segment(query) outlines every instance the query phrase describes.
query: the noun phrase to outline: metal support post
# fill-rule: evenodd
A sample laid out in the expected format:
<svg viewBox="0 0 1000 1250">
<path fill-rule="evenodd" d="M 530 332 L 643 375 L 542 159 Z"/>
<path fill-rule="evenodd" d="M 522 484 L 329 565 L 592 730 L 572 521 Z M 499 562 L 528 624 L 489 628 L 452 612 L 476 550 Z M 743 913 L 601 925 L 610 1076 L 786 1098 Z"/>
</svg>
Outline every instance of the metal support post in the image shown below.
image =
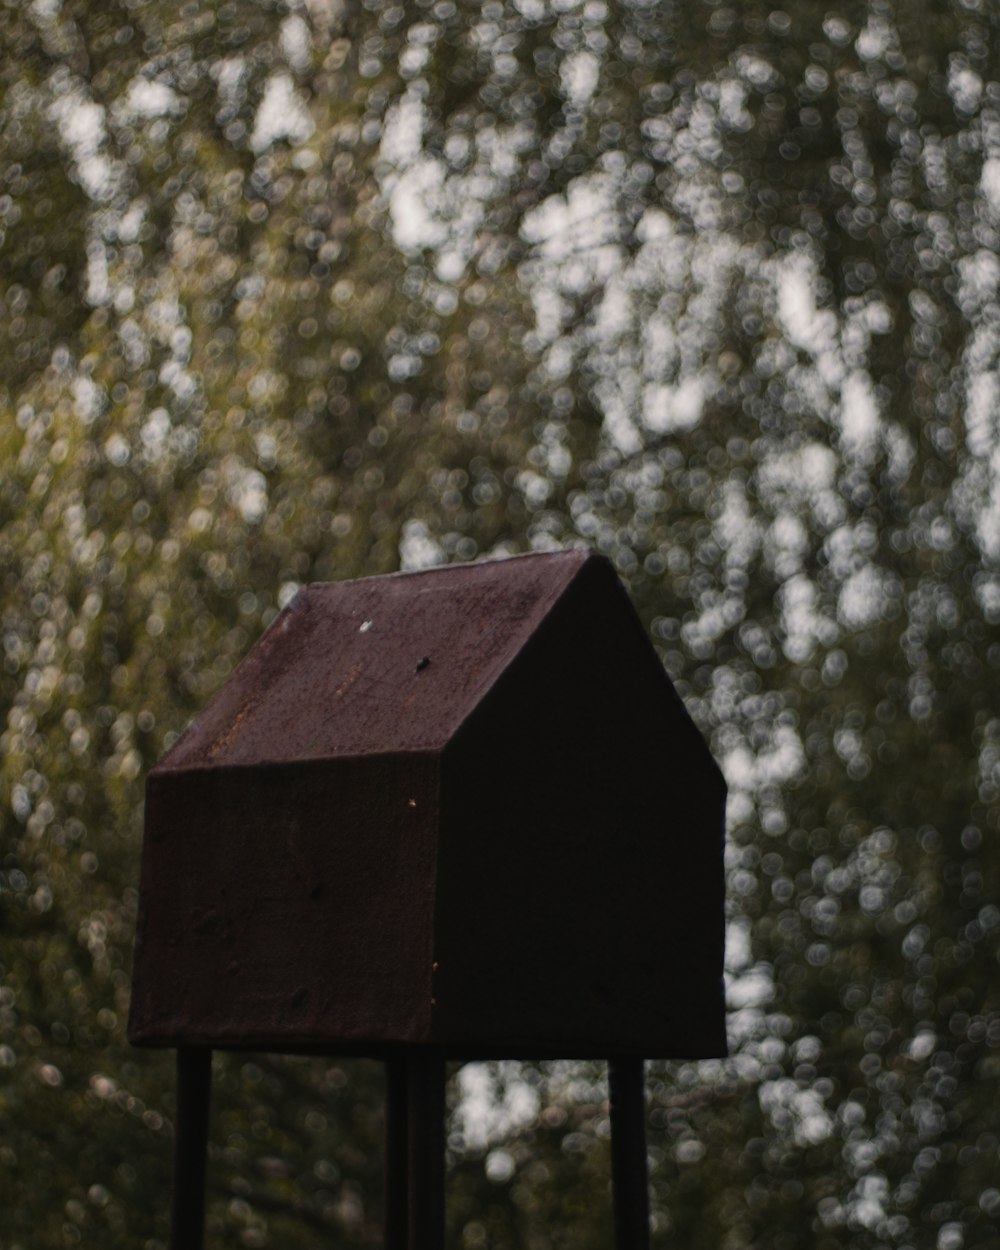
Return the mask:
<svg viewBox="0 0 1000 1250">
<path fill-rule="evenodd" d="M 385 1060 L 385 1156 L 384 1179 L 384 1250 L 407 1250 L 408 1195 L 407 1190 L 408 1139 L 407 1124 L 408 1120 L 407 1067 L 406 1059 L 397 1055 Z"/>
<path fill-rule="evenodd" d="M 641 1058 L 620 1057 L 608 1061 L 611 1127 L 612 1182 L 616 1250 L 650 1250 L 649 1207 L 645 1120 L 644 1062 Z"/>
<path fill-rule="evenodd" d="M 445 1060 L 439 1053 L 414 1050 L 406 1057 L 408 1166 L 407 1170 L 408 1250 L 443 1250 L 445 1218 Z"/>
<path fill-rule="evenodd" d="M 171 1211 L 170 1250 L 202 1250 L 204 1223 L 206 1153 L 211 1077 L 211 1049 L 180 1047 L 177 1051 L 177 1085 L 174 1133 L 174 1178 Z"/>
</svg>

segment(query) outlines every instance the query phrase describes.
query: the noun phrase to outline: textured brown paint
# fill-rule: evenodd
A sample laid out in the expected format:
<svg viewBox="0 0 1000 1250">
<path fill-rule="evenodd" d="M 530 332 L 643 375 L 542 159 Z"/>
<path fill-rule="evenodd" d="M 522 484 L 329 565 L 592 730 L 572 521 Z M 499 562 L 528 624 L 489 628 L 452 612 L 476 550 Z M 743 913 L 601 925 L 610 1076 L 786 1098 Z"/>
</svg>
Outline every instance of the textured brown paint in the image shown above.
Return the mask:
<svg viewBox="0 0 1000 1250">
<path fill-rule="evenodd" d="M 164 1045 L 186 1043 L 284 1048 L 421 1041 L 428 1030 L 437 813 L 437 762 L 433 756 L 342 758 L 333 771 L 320 762 L 155 773 L 149 778 L 140 911 L 130 1029 L 133 1041 Z"/>
<path fill-rule="evenodd" d="M 463 1056 L 697 1056 L 725 1054 L 722 990 L 722 826 L 725 792 L 721 776 L 665 675 L 610 564 L 586 553 L 568 552 L 305 588 L 277 619 L 221 692 L 149 776 L 130 1037 L 139 1044 L 336 1050 L 383 1054 L 416 1044 Z"/>
<path fill-rule="evenodd" d="M 537 556 L 305 587 L 276 619 L 212 703 L 157 766 L 159 771 L 208 765 L 242 765 L 315 758 L 442 749 L 496 679 L 515 658 L 588 557 L 583 552 Z"/>
</svg>

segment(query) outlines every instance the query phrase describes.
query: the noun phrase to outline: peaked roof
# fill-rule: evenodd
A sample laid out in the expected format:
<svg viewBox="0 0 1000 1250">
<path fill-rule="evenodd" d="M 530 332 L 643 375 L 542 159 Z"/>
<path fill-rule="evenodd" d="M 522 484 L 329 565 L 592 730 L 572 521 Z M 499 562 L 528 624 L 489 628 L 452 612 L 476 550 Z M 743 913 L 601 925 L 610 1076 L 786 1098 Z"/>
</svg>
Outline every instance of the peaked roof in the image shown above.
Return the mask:
<svg viewBox="0 0 1000 1250">
<path fill-rule="evenodd" d="M 157 765 L 156 771 L 442 749 L 523 647 L 587 563 L 605 561 L 586 551 L 570 550 L 304 587 L 277 617 L 219 693 Z"/>
</svg>

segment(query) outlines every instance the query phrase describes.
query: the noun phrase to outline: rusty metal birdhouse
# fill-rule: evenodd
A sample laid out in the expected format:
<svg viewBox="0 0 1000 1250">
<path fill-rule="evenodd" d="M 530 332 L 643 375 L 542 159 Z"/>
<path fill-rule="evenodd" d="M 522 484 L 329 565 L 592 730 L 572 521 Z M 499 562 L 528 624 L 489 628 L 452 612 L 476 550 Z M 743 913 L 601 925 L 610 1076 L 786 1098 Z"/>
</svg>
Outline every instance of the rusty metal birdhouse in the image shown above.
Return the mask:
<svg viewBox="0 0 1000 1250">
<path fill-rule="evenodd" d="M 217 696 L 149 775 L 130 1032 L 132 1042 L 204 1056 L 214 1048 L 360 1053 L 386 1058 L 607 1057 L 641 1062 L 642 1057 L 709 1057 L 726 1053 L 722 996 L 724 780 L 664 672 L 612 567 L 600 556 L 571 551 L 305 587 L 283 610 Z M 411 1216 L 396 1245 L 431 1245 Z"/>
</svg>

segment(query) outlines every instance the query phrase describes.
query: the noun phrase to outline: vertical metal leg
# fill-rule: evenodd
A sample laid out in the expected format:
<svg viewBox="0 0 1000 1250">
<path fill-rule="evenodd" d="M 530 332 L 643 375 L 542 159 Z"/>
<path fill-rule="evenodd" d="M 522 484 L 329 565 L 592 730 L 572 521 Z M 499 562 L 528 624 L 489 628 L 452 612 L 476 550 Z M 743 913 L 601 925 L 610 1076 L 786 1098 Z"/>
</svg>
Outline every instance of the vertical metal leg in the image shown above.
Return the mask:
<svg viewBox="0 0 1000 1250">
<path fill-rule="evenodd" d="M 408 1250 L 443 1250 L 445 1214 L 445 1060 L 438 1054 L 415 1051 L 406 1057 L 408 1110 L 407 1117 L 408 1159 L 407 1193 L 408 1215 Z"/>
<path fill-rule="evenodd" d="M 641 1058 L 624 1057 L 608 1060 L 611 1124 L 612 1179 L 616 1250 L 650 1250 L 649 1208 L 645 1118 L 644 1062 Z"/>
<path fill-rule="evenodd" d="M 385 1061 L 386 1094 L 385 1099 L 384 1235 L 384 1250 L 406 1250 L 407 1239 L 408 1188 L 407 1184 L 408 1142 L 407 1124 L 408 1120 L 407 1071 L 405 1058 L 395 1056 Z"/>
<path fill-rule="evenodd" d="M 211 1077 L 211 1050 L 200 1048 L 179 1048 L 177 1052 L 177 1098 L 174 1140 L 174 1170 L 171 1215 L 170 1250 L 202 1250 L 204 1221 L 206 1150 Z"/>
</svg>

